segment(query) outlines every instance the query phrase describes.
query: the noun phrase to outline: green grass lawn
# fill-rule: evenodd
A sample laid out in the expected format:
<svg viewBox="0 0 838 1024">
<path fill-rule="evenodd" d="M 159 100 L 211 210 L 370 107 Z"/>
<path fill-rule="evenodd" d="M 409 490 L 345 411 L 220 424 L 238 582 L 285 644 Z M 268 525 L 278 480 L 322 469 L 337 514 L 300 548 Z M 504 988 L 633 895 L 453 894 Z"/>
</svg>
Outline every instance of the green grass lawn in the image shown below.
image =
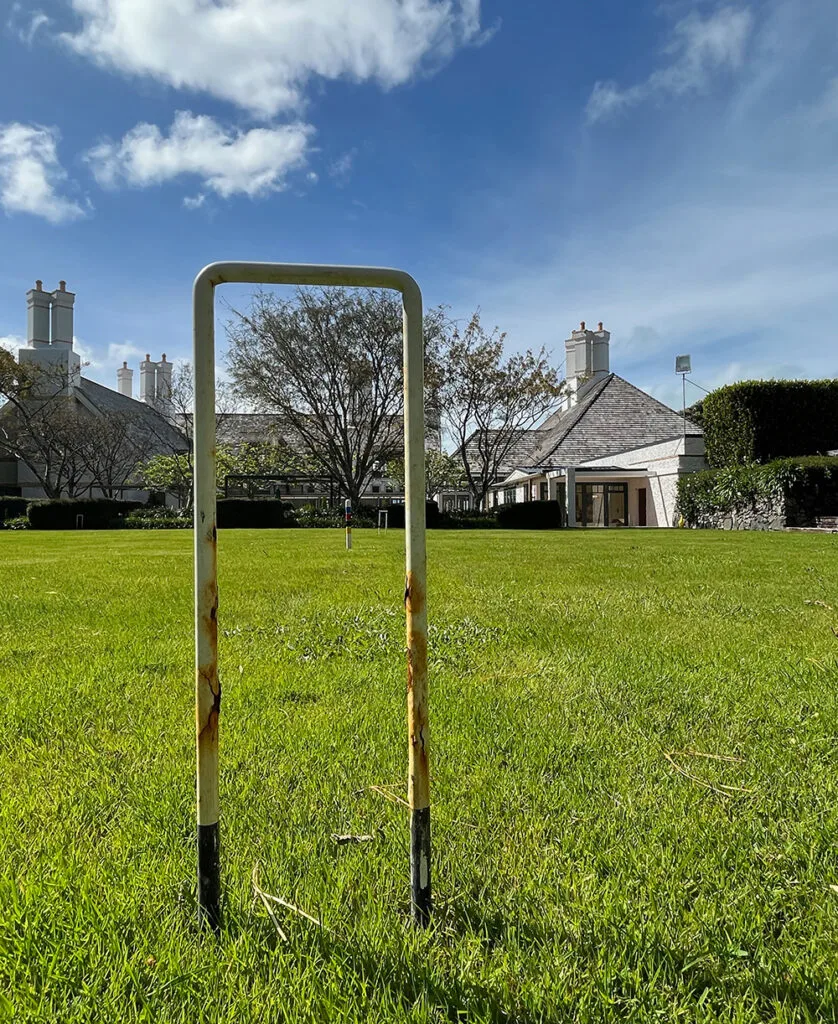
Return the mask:
<svg viewBox="0 0 838 1024">
<path fill-rule="evenodd" d="M 827 536 L 673 532 L 435 533 L 428 536 L 435 928 L 420 934 L 408 922 L 407 811 L 369 786 L 405 791 L 406 749 L 402 534 L 355 531 L 355 550 L 345 553 L 341 531 L 225 531 L 220 534 L 221 783 L 225 926 L 219 942 L 195 929 L 191 532 L 0 533 L 0 1019 L 59 1022 L 490 1021 L 815 1021 L 838 1017 L 838 701 L 838 538 Z M 322 929 L 278 906 L 283 942 L 250 885 L 258 861 L 262 886 L 322 919 Z M 338 846 L 332 833 L 370 834 L 373 841 Z"/>
</svg>

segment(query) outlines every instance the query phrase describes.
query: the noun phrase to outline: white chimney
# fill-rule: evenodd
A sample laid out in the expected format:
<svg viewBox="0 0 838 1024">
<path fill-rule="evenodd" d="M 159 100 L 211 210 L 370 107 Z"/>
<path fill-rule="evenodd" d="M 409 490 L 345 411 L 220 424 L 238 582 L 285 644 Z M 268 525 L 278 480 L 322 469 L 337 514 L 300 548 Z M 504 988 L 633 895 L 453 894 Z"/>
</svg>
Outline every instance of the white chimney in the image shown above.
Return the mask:
<svg viewBox="0 0 838 1024">
<path fill-rule="evenodd" d="M 575 405 L 578 399 L 591 383 L 609 374 L 610 370 L 609 345 L 610 341 L 610 332 L 604 330 L 602 322 L 598 322 L 597 331 L 586 329 L 586 323 L 582 321 L 578 330 L 573 330 L 565 343 L 566 351 L 566 376 L 567 388 L 564 406 L 567 410 Z"/>
<path fill-rule="evenodd" d="M 156 392 L 156 364 L 150 360 L 150 355 L 146 354 L 145 360 L 140 363 L 140 400 L 149 404 L 154 404 Z"/>
<path fill-rule="evenodd" d="M 27 291 L 27 343 L 30 347 L 47 346 L 50 341 L 50 294 L 42 290 L 42 281 L 38 280 L 34 289 Z"/>
<path fill-rule="evenodd" d="M 119 394 L 130 398 L 133 394 L 133 369 L 129 368 L 125 360 L 122 367 L 117 369 L 117 389 Z"/>
<path fill-rule="evenodd" d="M 81 359 L 73 350 L 73 308 L 75 295 L 66 291 L 66 283 L 62 281 L 56 291 L 49 293 L 43 292 L 42 281 L 37 281 L 36 288 L 27 292 L 28 322 L 28 346 L 20 349 L 18 355 L 19 364 L 37 371 L 32 384 L 34 394 L 46 396 L 71 394 L 74 388 L 81 385 Z M 52 341 L 50 344 L 50 320 Z"/>
<path fill-rule="evenodd" d="M 60 281 L 58 289 L 51 294 L 52 306 L 52 325 L 51 340 L 53 345 L 68 345 L 72 350 L 74 333 L 73 320 L 73 310 L 75 294 L 66 291 L 66 281 Z"/>
<path fill-rule="evenodd" d="M 167 361 L 165 352 L 157 365 L 156 374 L 156 384 L 155 395 L 158 405 L 167 409 L 171 406 L 172 396 L 172 376 L 173 364 Z"/>
</svg>

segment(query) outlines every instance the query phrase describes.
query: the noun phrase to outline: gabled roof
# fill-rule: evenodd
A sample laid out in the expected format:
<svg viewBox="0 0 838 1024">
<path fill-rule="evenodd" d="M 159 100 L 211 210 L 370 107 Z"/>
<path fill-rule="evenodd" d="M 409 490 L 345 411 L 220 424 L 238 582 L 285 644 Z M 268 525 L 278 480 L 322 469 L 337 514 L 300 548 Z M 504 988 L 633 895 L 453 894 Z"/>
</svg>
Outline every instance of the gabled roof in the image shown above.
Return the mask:
<svg viewBox="0 0 838 1024">
<path fill-rule="evenodd" d="M 533 459 L 536 453 L 542 446 L 548 436 L 549 432 L 542 429 L 518 430 L 513 438 L 508 452 L 502 463 L 498 468 L 498 479 L 503 479 L 515 468 L 532 465 Z M 479 464 L 481 460 L 478 450 L 479 432 L 475 430 L 466 441 L 464 447 L 472 462 Z M 490 431 L 490 435 L 493 439 L 499 431 Z"/>
<path fill-rule="evenodd" d="M 173 451 L 188 451 L 189 445 L 184 434 L 174 426 L 159 412 L 153 406 L 122 394 L 82 376 L 80 386 L 76 389 L 81 391 L 82 398 L 103 413 L 120 413 L 133 418 L 153 437 L 159 440 L 162 446 Z"/>
<path fill-rule="evenodd" d="M 680 437 L 684 431 L 683 417 L 616 374 L 610 374 L 590 384 L 574 407 L 552 415 L 545 423 L 539 434 L 546 435 L 533 456 L 515 464 L 551 468 L 571 466 Z M 701 435 L 701 429 L 687 420 L 686 428 L 690 435 Z"/>
</svg>

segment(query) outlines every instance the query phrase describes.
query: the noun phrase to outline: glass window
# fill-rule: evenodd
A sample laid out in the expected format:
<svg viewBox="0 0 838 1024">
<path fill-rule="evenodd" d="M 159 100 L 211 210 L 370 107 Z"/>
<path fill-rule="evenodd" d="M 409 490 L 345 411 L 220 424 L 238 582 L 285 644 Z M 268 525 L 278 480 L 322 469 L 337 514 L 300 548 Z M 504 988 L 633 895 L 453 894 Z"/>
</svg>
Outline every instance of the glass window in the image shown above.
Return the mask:
<svg viewBox="0 0 838 1024">
<path fill-rule="evenodd" d="M 549 484 L 545 481 L 540 483 L 540 501 L 547 501 L 549 494 Z"/>
<path fill-rule="evenodd" d="M 577 522 L 582 526 L 589 527 L 622 526 L 627 524 L 627 484 L 621 483 L 576 483 Z"/>
<path fill-rule="evenodd" d="M 516 503 L 516 487 L 508 487 L 504 489 L 504 504 L 512 504 Z"/>
</svg>

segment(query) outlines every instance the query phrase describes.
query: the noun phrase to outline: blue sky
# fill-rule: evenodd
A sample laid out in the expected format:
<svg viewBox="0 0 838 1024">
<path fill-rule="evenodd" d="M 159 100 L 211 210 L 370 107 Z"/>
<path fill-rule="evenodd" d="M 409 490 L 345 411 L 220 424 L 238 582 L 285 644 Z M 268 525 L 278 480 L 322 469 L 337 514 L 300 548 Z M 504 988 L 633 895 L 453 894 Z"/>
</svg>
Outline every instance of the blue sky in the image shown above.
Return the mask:
<svg viewBox="0 0 838 1024">
<path fill-rule="evenodd" d="M 681 389 L 672 371 L 675 353 L 692 353 L 695 379 L 708 387 L 751 376 L 838 376 L 838 3 L 834 0 L 767 0 L 744 2 L 585 0 L 216 0 L 4 0 L 0 28 L 0 342 L 10 346 L 25 331 L 25 292 L 37 277 L 53 288 L 62 277 L 77 294 L 76 333 L 93 377 L 113 386 L 122 358 L 189 356 L 191 279 L 214 258 L 388 264 L 412 271 L 430 304 L 446 303 L 459 318 L 481 306 L 485 323 L 507 330 L 510 349 L 545 345 L 563 357 L 563 340 L 578 320 L 603 321 L 612 332 L 611 368 L 675 405 Z"/>
</svg>

